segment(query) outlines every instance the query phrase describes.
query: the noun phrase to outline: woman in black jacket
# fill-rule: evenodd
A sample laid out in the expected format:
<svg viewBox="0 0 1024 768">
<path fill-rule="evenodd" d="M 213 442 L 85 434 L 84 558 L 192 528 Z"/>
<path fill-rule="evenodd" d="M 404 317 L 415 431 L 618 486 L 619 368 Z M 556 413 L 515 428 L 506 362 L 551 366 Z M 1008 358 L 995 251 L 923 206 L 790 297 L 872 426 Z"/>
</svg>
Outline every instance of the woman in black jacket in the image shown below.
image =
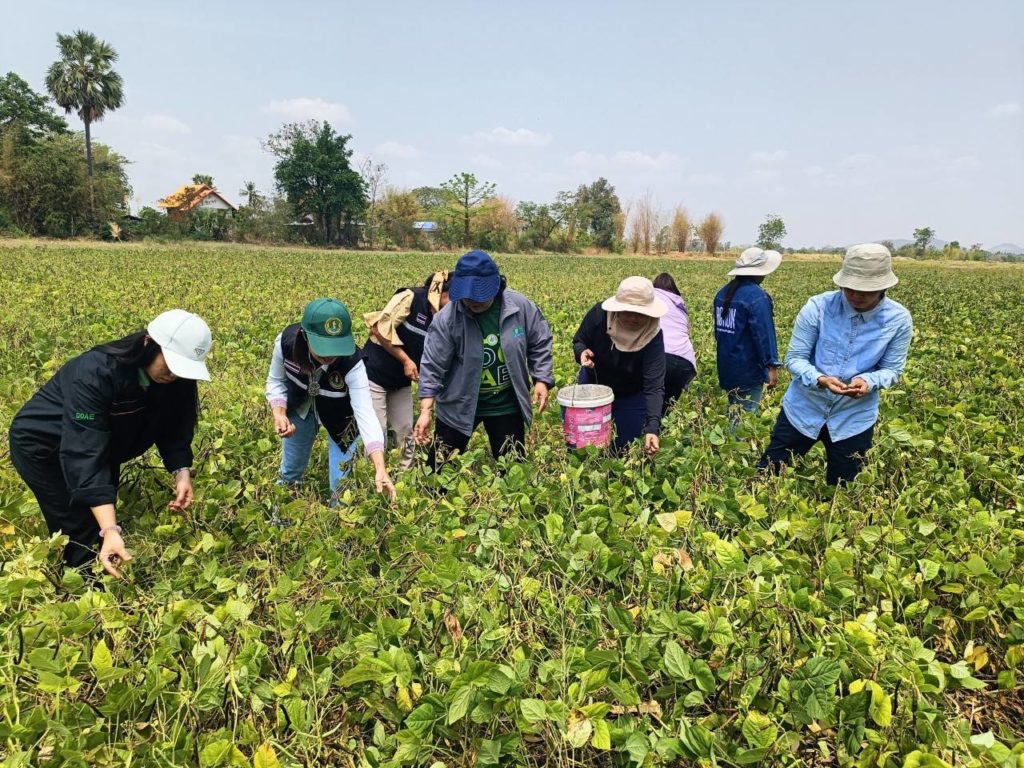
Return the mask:
<svg viewBox="0 0 1024 768">
<path fill-rule="evenodd" d="M 212 341 L 208 324 L 194 314 L 178 309 L 162 313 L 144 330 L 94 348 L 68 361 L 16 414 L 9 432 L 12 464 L 35 495 L 51 533 L 62 532 L 71 539 L 64 551 L 64 562 L 75 567 L 90 563 L 98 554 L 105 571 L 119 578 L 116 562 L 132 560 L 124 544 L 115 509 L 121 464 L 142 454 L 155 444 L 175 484 L 175 498 L 168 506 L 179 511 L 190 505 L 193 493 L 190 469 L 193 458 L 191 444 L 198 415 L 197 379 L 210 380 L 205 361 Z"/>
<path fill-rule="evenodd" d="M 596 305 L 587 313 L 573 339 L 575 358 L 582 367 L 579 379 L 581 383 L 595 383 L 609 386 L 615 394 L 611 415 L 616 426 L 615 449 L 621 452 L 630 442 L 644 435 L 644 451 L 651 456 L 660 449 L 660 430 L 665 388 L 665 348 L 659 320 L 668 309 L 656 295 L 651 280 L 633 275 L 622 281 L 616 295 Z"/>
</svg>

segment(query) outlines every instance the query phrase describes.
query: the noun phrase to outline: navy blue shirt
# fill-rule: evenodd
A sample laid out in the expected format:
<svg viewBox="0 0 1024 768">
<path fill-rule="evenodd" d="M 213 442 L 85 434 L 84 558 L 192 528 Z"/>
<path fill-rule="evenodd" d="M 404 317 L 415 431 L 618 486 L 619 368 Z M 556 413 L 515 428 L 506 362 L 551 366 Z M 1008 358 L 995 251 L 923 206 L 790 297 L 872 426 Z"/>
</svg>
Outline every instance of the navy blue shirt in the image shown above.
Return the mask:
<svg viewBox="0 0 1024 768">
<path fill-rule="evenodd" d="M 713 306 L 717 352 L 717 367 L 720 385 L 723 390 L 744 390 L 761 386 L 768 381 L 767 367 L 780 365 L 773 314 L 772 298 L 753 280 L 740 278 L 728 308 L 724 308 L 724 300 L 730 284 L 725 285 L 716 295 Z"/>
</svg>

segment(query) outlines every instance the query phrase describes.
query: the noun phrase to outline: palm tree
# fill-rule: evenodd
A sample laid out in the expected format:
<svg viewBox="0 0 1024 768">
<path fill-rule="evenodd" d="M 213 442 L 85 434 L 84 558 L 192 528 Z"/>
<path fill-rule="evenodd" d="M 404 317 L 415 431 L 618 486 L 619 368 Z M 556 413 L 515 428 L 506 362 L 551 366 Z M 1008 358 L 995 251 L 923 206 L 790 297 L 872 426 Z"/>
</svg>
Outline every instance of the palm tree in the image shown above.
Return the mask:
<svg viewBox="0 0 1024 768">
<path fill-rule="evenodd" d="M 79 30 L 70 35 L 57 34 L 57 39 L 60 58 L 50 66 L 46 78 L 46 86 L 56 103 L 68 113 L 76 112 L 84 123 L 87 164 L 91 190 L 91 179 L 93 172 L 93 160 L 91 142 L 91 124 L 102 119 L 107 112 L 115 110 L 123 105 L 123 83 L 120 74 L 111 68 L 119 56 L 112 46 L 89 32 Z"/>
<path fill-rule="evenodd" d="M 239 191 L 239 196 L 247 200 L 247 207 L 254 209 L 261 205 L 263 200 L 262 196 L 259 192 L 254 182 L 248 180 L 244 185 L 243 189 Z"/>
</svg>

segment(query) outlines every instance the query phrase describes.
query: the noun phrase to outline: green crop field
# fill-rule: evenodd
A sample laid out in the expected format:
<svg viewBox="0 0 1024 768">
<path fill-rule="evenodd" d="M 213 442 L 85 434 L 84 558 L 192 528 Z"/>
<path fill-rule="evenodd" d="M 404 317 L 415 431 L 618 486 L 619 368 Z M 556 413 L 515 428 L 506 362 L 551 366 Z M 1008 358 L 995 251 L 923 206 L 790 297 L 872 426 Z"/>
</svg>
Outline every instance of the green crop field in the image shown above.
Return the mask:
<svg viewBox="0 0 1024 768">
<path fill-rule="evenodd" d="M 264 250 L 237 247 L 40 245 L 0 243 L 0 560 L 0 754 L 4 766 L 614 766 L 691 765 L 1024 766 L 1024 269 L 897 263 L 901 284 L 891 292 L 915 317 L 915 336 L 904 381 L 884 394 L 874 450 L 858 482 L 834 494 L 824 485 L 821 449 L 780 478 L 760 479 L 754 467 L 779 409 L 780 387 L 731 439 L 716 378 L 709 308 L 729 261 L 527 256 L 497 257 L 511 285 L 537 301 L 554 328 L 558 384 L 575 375 L 570 339 L 584 312 L 628 274 L 673 272 L 690 306 L 700 376 L 669 417 L 657 458 L 566 455 L 555 408 L 533 430 L 529 460 L 500 474 L 478 436 L 451 476 L 402 475 L 394 507 L 373 491 L 370 463 L 360 461 L 339 509 L 326 507 L 326 445 L 319 443 L 306 496 L 295 498 L 273 484 L 280 449 L 262 392 L 273 338 L 316 295 L 341 297 L 359 318 L 402 287 L 454 263 L 453 255 Z M 56 565 L 60 540 L 48 538 L 38 508 L 8 462 L 6 428 L 17 409 L 68 357 L 141 327 L 158 312 L 177 305 L 198 312 L 213 327 L 212 383 L 200 387 L 203 409 L 196 441 L 196 501 L 183 515 L 166 509 L 171 485 L 155 454 L 124 469 L 119 513 L 134 560 L 123 583 L 104 578 L 98 588 Z M 780 345 L 785 347 L 795 314 L 810 295 L 829 289 L 839 260 L 787 261 L 764 285 L 775 298 Z M 274 507 L 292 526 L 268 525 Z"/>
</svg>

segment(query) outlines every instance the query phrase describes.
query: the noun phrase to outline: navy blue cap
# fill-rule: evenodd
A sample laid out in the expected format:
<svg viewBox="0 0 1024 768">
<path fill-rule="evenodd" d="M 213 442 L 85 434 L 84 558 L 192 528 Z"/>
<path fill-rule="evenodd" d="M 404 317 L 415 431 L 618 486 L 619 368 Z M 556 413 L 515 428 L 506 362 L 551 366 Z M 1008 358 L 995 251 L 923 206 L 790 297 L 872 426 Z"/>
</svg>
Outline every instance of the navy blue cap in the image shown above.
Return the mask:
<svg viewBox="0 0 1024 768">
<path fill-rule="evenodd" d="M 499 293 L 501 278 L 498 267 L 489 254 L 480 250 L 474 250 L 465 254 L 459 259 L 451 276 L 449 299 L 455 301 L 462 299 L 481 302 L 491 300 Z"/>
</svg>

